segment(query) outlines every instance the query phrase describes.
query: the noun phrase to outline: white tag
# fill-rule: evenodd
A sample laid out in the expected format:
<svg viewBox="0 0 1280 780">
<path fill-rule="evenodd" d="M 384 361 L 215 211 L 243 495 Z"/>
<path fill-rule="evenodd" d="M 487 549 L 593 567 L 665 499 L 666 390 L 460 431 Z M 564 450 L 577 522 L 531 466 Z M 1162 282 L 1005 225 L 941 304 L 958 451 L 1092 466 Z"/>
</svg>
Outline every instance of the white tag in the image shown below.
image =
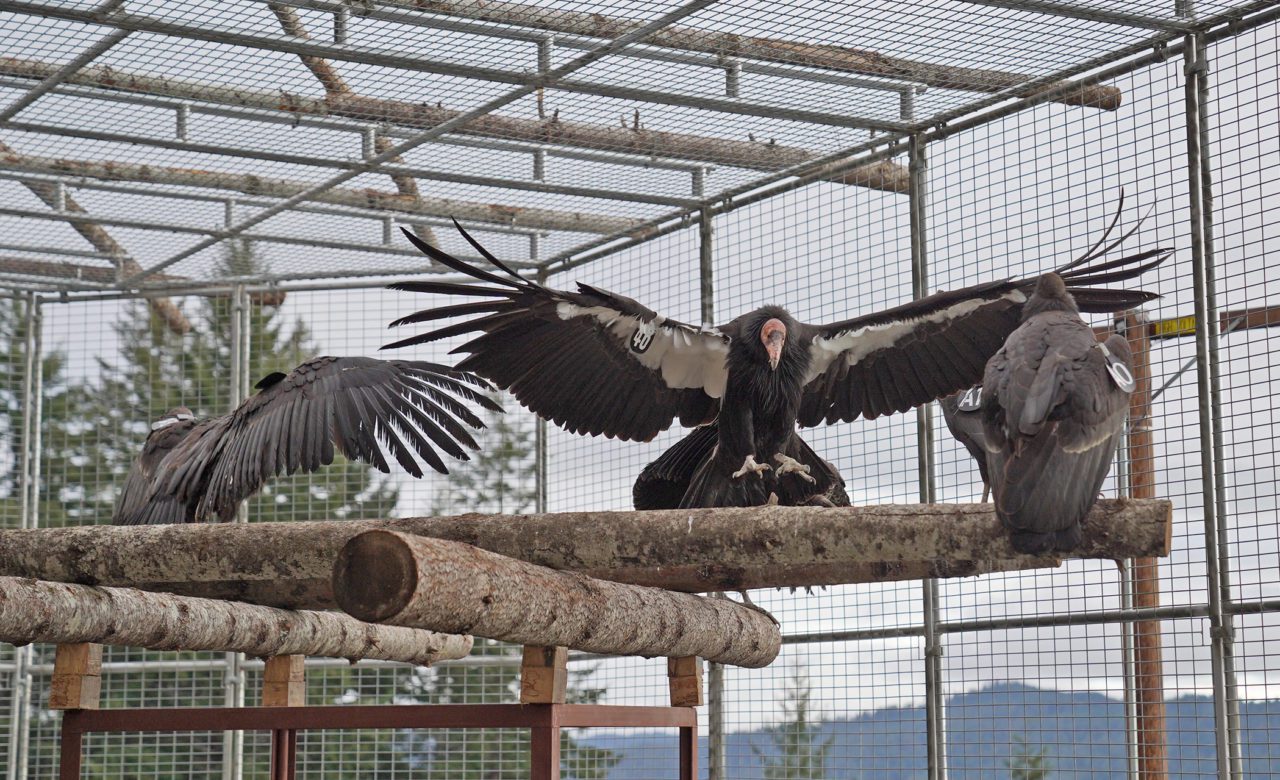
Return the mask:
<svg viewBox="0 0 1280 780">
<path fill-rule="evenodd" d="M 960 397 L 958 401 L 958 407 L 959 411 L 968 412 L 976 411 L 980 408 L 981 400 L 981 393 L 982 389 L 981 385 L 975 385 L 964 392 Z"/>
<path fill-rule="evenodd" d="M 1108 372 L 1118 387 L 1126 393 L 1132 393 L 1136 387 L 1136 381 L 1131 371 L 1121 360 L 1111 353 L 1104 343 L 1099 342 L 1097 345 L 1104 356 Z"/>
</svg>

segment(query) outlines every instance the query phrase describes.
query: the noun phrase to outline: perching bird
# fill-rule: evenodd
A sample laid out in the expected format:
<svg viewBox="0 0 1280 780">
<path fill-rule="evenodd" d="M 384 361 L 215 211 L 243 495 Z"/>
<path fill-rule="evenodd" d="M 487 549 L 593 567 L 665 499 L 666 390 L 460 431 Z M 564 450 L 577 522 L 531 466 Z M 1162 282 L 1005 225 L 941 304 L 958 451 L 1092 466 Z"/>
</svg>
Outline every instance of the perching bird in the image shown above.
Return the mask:
<svg viewBox="0 0 1280 780">
<path fill-rule="evenodd" d="M 457 367 L 479 374 L 512 393 L 525 407 L 573 432 L 646 441 L 678 419 L 687 427 L 718 421 L 717 444 L 695 473 L 680 506 L 744 506 L 764 504 L 778 478 L 802 479 L 803 465 L 785 452 L 797 424 L 809 426 L 904 411 L 977 382 L 988 359 L 1016 327 L 1035 279 L 995 281 L 930 296 L 878 313 L 824 325 L 802 324 L 779 306 L 764 306 L 718 327 L 696 327 L 665 318 L 629 298 L 580 283 L 576 292 L 551 289 L 518 276 L 459 227 L 464 238 L 506 276 L 471 266 L 405 232 L 407 238 L 432 259 L 488 285 L 461 284 L 442 281 L 409 281 L 390 285 L 398 290 L 474 297 L 474 301 L 424 310 L 396 320 L 394 326 L 463 317 L 461 321 L 386 345 L 384 349 L 427 343 L 463 334 L 480 333 L 453 351 L 470 353 Z M 1098 289 L 1091 286 L 1131 279 L 1163 262 L 1169 252 L 1157 249 L 1090 266 L 1129 234 L 1103 248 L 1106 236 L 1082 257 L 1059 268 L 1085 310 L 1111 312 L 1133 307 L 1156 296 L 1142 291 Z"/>
<path fill-rule="evenodd" d="M 1082 541 L 1081 522 L 1094 503 L 1111 464 L 1129 406 L 1129 396 L 1134 387 L 1130 351 L 1124 338 L 1116 333 L 1100 344 L 1089 326 L 1079 317 L 1078 308 L 1061 277 L 1051 273 L 1042 276 L 1023 309 L 1023 322 L 987 364 L 983 383 L 981 411 L 996 513 L 1011 532 L 1014 549 L 1028 554 L 1072 550 Z"/>
<path fill-rule="evenodd" d="M 714 422 L 695 428 L 643 469 L 633 486 L 633 506 L 638 510 L 679 508 L 699 466 L 705 462 L 715 448 L 719 436 L 718 425 Z M 780 480 L 773 489 L 780 505 L 850 506 L 843 479 L 836 468 L 818 454 L 795 432 L 783 452 L 809 468 L 808 472 L 797 473 L 794 477 Z"/>
<path fill-rule="evenodd" d="M 947 427 L 955 439 L 963 445 L 977 463 L 983 486 L 982 502 L 987 502 L 990 488 L 990 481 L 980 407 L 981 386 L 974 386 L 963 391 L 955 393 L 939 399 L 939 404 Z"/>
<path fill-rule="evenodd" d="M 502 409 L 485 394 L 489 383 L 469 373 L 422 361 L 385 361 L 362 357 L 316 357 L 285 374 L 276 372 L 257 383 L 259 391 L 228 415 L 198 420 L 187 407 L 177 407 L 153 424 L 141 452 L 128 473 L 113 514 L 114 524 L 153 524 L 231 520 L 240 502 L 258 491 L 268 479 L 282 473 L 311 472 L 333 462 L 335 449 L 350 459 L 364 461 L 387 473 L 390 469 L 378 443 L 382 441 L 400 466 L 416 477 L 423 476 L 414 452 L 439 473 L 448 472 L 436 448 L 457 459 L 469 459 L 463 447 L 478 448 L 468 429 L 479 430 L 486 426 L 467 406 L 468 401 L 497 412 Z"/>
</svg>

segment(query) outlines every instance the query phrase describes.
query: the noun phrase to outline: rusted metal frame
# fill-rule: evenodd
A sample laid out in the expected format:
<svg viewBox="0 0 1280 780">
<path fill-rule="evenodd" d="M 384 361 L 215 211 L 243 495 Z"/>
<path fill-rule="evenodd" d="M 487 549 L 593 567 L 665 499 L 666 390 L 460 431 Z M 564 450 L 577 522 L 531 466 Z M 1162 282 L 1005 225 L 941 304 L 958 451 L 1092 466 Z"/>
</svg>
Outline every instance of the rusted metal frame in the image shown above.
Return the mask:
<svg viewBox="0 0 1280 780">
<path fill-rule="evenodd" d="M 1207 43 L 1203 34 L 1193 34 L 1184 43 L 1184 63 L 1188 177 L 1195 315 L 1196 372 L 1203 503 L 1204 546 L 1210 613 L 1210 635 L 1218 777 L 1224 780 L 1242 776 L 1238 692 L 1234 659 L 1235 628 L 1228 606 L 1231 602 L 1230 560 L 1221 407 L 1220 368 L 1218 363 L 1219 329 L 1214 261 L 1213 202 L 1209 103 L 1210 93 Z"/>
<path fill-rule="evenodd" d="M 1029 12 L 1064 18 L 1099 22 L 1116 25 L 1166 31 L 1189 32 L 1193 27 L 1191 23 L 1144 14 L 1132 13 L 1100 7 L 1089 7 L 1061 2 L 1049 2 L 1045 0 L 962 0 L 964 2 L 974 5 Z"/>
<path fill-rule="evenodd" d="M 26 181 L 31 180 L 63 183 L 65 187 L 122 194 L 190 201 L 224 203 L 228 200 L 228 196 L 180 191 L 158 187 L 132 186 L 99 181 L 80 176 L 49 174 L 33 174 L 6 171 L 0 161 L 0 180 Z M 389 217 L 397 223 L 435 227 L 452 227 L 453 220 L 414 215 L 408 212 L 390 212 L 373 208 L 315 203 L 304 203 L 293 207 L 293 212 L 371 219 L 382 221 Z M 547 236 L 548 230 L 457 220 L 469 231 L 528 236 Z M 99 252 L 60 249 L 49 247 L 25 247 L 21 245 L 0 243 L 0 251 L 24 251 L 108 260 L 114 259 Z M 237 205 L 265 208 L 273 204 L 274 199 L 251 196 L 233 196 Z"/>
<path fill-rule="evenodd" d="M 286 199 L 272 207 L 242 221 L 227 231 L 226 237 L 232 237 L 296 204 L 309 199 L 361 174 L 376 170 L 381 164 L 402 153 L 447 134 L 475 119 L 490 113 L 601 59 L 651 34 L 716 2 L 716 0 L 686 0 L 686 2 L 650 23 L 551 71 L 536 76 L 530 83 L 507 92 L 366 160 L 357 168 L 335 176 L 303 192 Z M 202 241 L 124 280 L 122 287 L 136 284 L 146 277 L 217 244 L 220 238 Z"/>
<path fill-rule="evenodd" d="M 622 57 L 708 67 L 720 70 L 771 76 L 805 82 L 821 83 L 875 90 L 903 92 L 907 91 L 922 92 L 928 87 L 922 83 L 895 79 L 852 76 L 814 70 L 803 70 L 795 66 L 786 67 L 704 53 L 671 49 L 639 43 L 618 55 Z M 550 41 L 551 46 L 587 50 L 599 45 L 601 38 L 561 33 L 551 33 L 498 24 L 469 21 L 433 14 L 428 10 L 407 2 L 363 3 L 356 12 L 358 16 L 423 28 L 464 33 L 537 44 Z M 336 13 L 352 6 L 338 0 L 272 0 L 278 4 Z"/>
<path fill-rule="evenodd" d="M 270 764 L 269 775 L 272 780 L 292 780 L 296 775 L 297 729 L 273 729 L 271 733 L 270 752 Z"/>
<path fill-rule="evenodd" d="M 315 155 L 288 154 L 233 147 L 222 144 L 203 144 L 171 139 L 146 138 L 126 133 L 104 132 L 46 124 L 8 121 L 0 123 L 0 128 L 32 133 L 122 143 L 196 153 L 357 172 L 357 174 L 375 172 L 459 184 L 547 194 L 594 198 L 680 207 L 690 207 L 698 202 L 693 199 L 653 195 L 637 192 L 553 184 L 509 178 L 447 172 L 436 169 L 397 164 L 379 163 L 375 170 L 366 170 L 367 162 L 326 158 Z"/>
<path fill-rule="evenodd" d="M 614 98 L 705 109 L 740 115 L 791 120 L 849 128 L 893 131 L 902 129 L 897 123 L 798 108 L 689 95 L 598 82 L 555 79 L 553 83 L 543 83 L 542 75 L 524 71 L 464 65 L 458 63 L 341 44 L 330 44 L 292 37 L 286 38 L 243 31 L 213 29 L 132 13 L 118 13 L 108 18 L 91 18 L 87 12 L 19 0 L 0 0 L 0 10 L 25 14 L 112 26 L 122 30 L 147 32 L 181 38 L 343 61 L 528 87 L 532 91 L 543 88 Z"/>
<path fill-rule="evenodd" d="M 697 780 L 698 776 L 697 759 L 697 749 L 698 741 L 696 720 L 690 725 L 679 729 L 679 780 Z"/>
</svg>

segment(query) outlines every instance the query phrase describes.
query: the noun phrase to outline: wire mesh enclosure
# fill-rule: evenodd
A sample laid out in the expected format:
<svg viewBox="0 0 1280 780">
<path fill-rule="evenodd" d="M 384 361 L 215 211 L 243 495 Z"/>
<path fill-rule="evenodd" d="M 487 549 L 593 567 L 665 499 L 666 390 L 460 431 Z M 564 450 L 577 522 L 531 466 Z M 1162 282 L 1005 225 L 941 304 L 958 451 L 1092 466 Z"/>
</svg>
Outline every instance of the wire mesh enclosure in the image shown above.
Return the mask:
<svg viewBox="0 0 1280 780">
<path fill-rule="evenodd" d="M 704 777 L 740 779 L 1262 777 L 1280 773 L 1277 637 L 1280 586 L 1275 439 L 1277 236 L 1280 225 L 1280 3 L 1269 1 L 850 0 L 768 4 L 743 1 L 293 0 L 210 2 L 0 0 L 0 396 L 0 527 L 103 524 L 152 419 L 180 404 L 203 416 L 228 412 L 261 376 L 317 355 L 376 355 L 391 319 L 442 301 L 384 289 L 388 281 L 450 272 L 409 246 L 400 227 L 467 260 L 479 259 L 451 226 L 455 218 L 497 255 L 552 287 L 598 284 L 684 322 L 720 323 L 766 302 L 782 304 L 804 322 L 836 321 L 977 281 L 1036 275 L 1078 255 L 1101 234 L 1124 192 L 1126 249 L 1173 248 L 1173 258 L 1140 281 L 1164 297 L 1127 317 L 1092 320 L 1147 346 L 1150 412 L 1131 424 L 1103 494 L 1165 496 L 1175 503 L 1173 554 L 1157 563 L 1078 561 L 1035 572 L 749 594 L 783 624 L 784 653 L 768 670 L 711 668 L 701 726 Z M 419 480 L 350 463 L 274 481 L 241 511 L 247 522 L 630 508 L 632 480 L 683 432 L 675 428 L 644 444 L 570 435 L 507 400 L 471 463 Z M 929 409 L 807 430 L 806 439 L 841 470 L 855 504 L 977 501 L 982 487 L 972 461 Z M 517 730 L 389 730 L 313 731 L 299 747 L 299 777 L 526 778 L 526 738 Z M 514 702 L 519 649 L 480 641 L 471 658 L 430 667 L 312 661 L 307 696 L 313 705 Z M 255 702 L 262 664 L 232 655 L 107 649 L 104 707 L 211 706 Z M 269 748 L 261 732 L 99 735 L 86 742 L 85 773 L 93 778 L 266 777 Z M 0 646 L 0 759 L 10 780 L 54 776 L 60 715 L 46 708 L 53 648 Z M 620 780 L 677 776 L 672 732 L 570 731 L 562 741 L 563 777 Z M 659 660 L 571 657 L 571 701 L 663 705 L 666 672 Z M 448 363 L 457 339 L 397 354 Z"/>
</svg>

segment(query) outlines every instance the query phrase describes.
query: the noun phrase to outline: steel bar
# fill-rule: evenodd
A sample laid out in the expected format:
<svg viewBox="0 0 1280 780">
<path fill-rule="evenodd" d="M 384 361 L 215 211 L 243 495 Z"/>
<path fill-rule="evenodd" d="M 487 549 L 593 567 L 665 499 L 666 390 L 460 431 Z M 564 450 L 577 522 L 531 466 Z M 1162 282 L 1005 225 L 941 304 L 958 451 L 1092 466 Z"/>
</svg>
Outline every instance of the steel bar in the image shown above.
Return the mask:
<svg viewBox="0 0 1280 780">
<path fill-rule="evenodd" d="M 559 230 L 586 233 L 610 233 L 634 230 L 641 224 L 639 219 L 430 197 L 406 198 L 397 193 L 368 189 L 335 189 L 296 206 L 303 211 L 316 203 L 344 206 L 381 219 L 393 211 L 402 221 L 419 214 L 426 217 L 456 218 L 465 225 L 499 225 L 514 231 Z M 229 173 L 191 168 L 146 165 L 117 160 L 82 160 L 30 156 L 0 150 L 0 170 L 57 177 L 66 183 L 84 187 L 78 179 L 118 181 L 229 191 L 272 199 L 268 202 L 239 199 L 239 203 L 270 206 L 277 200 L 305 191 L 313 185 L 306 182 L 268 177 L 250 173 Z M 209 196 L 212 200 L 225 201 L 225 196 Z M 32 178 L 17 176 L 19 180 L 26 181 Z M 71 182 L 65 177 L 79 177 Z"/>
<path fill-rule="evenodd" d="M 1196 370 L 1202 483 L 1205 563 L 1209 586 L 1211 660 L 1213 668 L 1215 732 L 1218 777 L 1224 780 L 1241 776 L 1238 699 L 1234 665 L 1234 622 L 1223 607 L 1231 601 L 1224 464 L 1211 459 L 1224 457 L 1221 427 L 1221 400 L 1217 362 L 1218 340 L 1218 317 L 1213 260 L 1212 211 L 1213 207 L 1208 102 L 1209 97 L 1207 45 L 1202 35 L 1193 35 L 1185 42 L 1184 57 L 1187 157 L 1195 313 Z"/>
<path fill-rule="evenodd" d="M 962 0 L 969 4 L 1029 12 L 1072 19 L 1101 22 L 1116 25 L 1164 31 L 1188 32 L 1193 29 L 1193 25 L 1187 22 L 1144 14 L 1132 13 L 1095 6 L 1089 7 L 1068 3 L 1045 0 Z"/>
<path fill-rule="evenodd" d="M 312 154 L 287 154 L 221 144 L 204 144 L 174 139 L 150 138 L 128 133 L 99 131 L 48 124 L 9 121 L 0 123 L 0 128 L 32 133 L 120 143 L 179 151 L 340 170 L 353 171 L 357 174 L 375 172 L 459 184 L 558 195 L 594 198 L 680 207 L 690 207 L 698 202 L 692 199 L 617 190 L 554 184 L 499 176 L 484 176 L 392 163 L 382 161 L 369 168 L 373 157 L 360 161 L 335 159 Z"/>
<path fill-rule="evenodd" d="M 473 120 L 486 115 L 608 55 L 713 3 L 716 0 L 690 0 L 650 23 L 545 74 L 540 74 L 530 83 L 492 99 L 473 109 L 435 126 L 412 139 L 403 142 L 366 161 L 358 168 L 335 176 L 306 191 L 293 196 L 239 223 L 227 232 L 229 238 L 315 195 L 326 191 L 376 167 L 390 158 L 449 133 Z M 219 239 L 207 239 L 125 280 L 125 285 L 136 283 L 146 276 L 159 271 L 216 244 Z"/>
<path fill-rule="evenodd" d="M 221 29 L 177 22 L 163 18 L 123 12 L 104 18 L 92 18 L 89 12 L 19 0 L 0 0 L 0 10 L 38 16 L 107 25 L 122 31 L 139 31 L 174 37 L 298 55 L 307 57 L 350 62 L 527 87 L 531 91 L 546 88 L 605 97 L 695 108 L 756 117 L 786 119 L 840 127 L 889 131 L 902 129 L 899 123 L 807 109 L 675 93 L 600 82 L 558 79 L 542 84 L 544 76 L 533 72 L 467 65 L 418 55 L 409 56 L 388 50 L 342 44 L 332 44 L 296 37 L 285 38 L 240 30 Z"/>
<path fill-rule="evenodd" d="M 358 16 L 424 28 L 465 33 L 538 44 L 548 38 L 546 32 L 511 26 L 475 22 L 433 14 L 411 0 L 383 0 L 378 3 L 365 3 L 359 9 Z M 888 77 L 868 78 L 757 62 L 732 60 L 731 67 L 739 72 L 770 76 L 804 82 L 821 83 L 884 91 L 924 91 L 925 84 Z M 728 71 L 727 60 L 719 55 L 677 50 L 639 43 L 619 53 L 621 57 L 699 66 Z M 601 38 L 560 33 L 552 38 L 554 46 L 573 49 L 588 50 L 600 44 Z M 345 5 L 337 0 L 275 0 L 282 5 L 328 11 Z"/>
<path fill-rule="evenodd" d="M 27 92 L 0 111 L 0 121 L 7 121 L 63 82 L 77 71 L 131 34 L 126 30 L 115 30 L 100 39 L 75 58 L 31 88 Z"/>
<path fill-rule="evenodd" d="M 745 60 L 757 60 L 787 65 L 917 82 L 942 88 L 983 92 L 995 92 L 1030 80 L 1026 75 L 986 69 L 941 65 L 916 61 L 846 46 L 811 43 L 719 32 L 692 27 L 672 27 L 653 37 L 649 45 Z M 641 22 L 596 13 L 567 11 L 506 0 L 433 0 L 429 9 L 436 14 L 488 21 L 561 34 L 606 38 L 637 27 Z M 1113 109 L 1119 102 L 1119 91 L 1109 88 L 1073 100 L 1064 97 L 1063 102 L 1088 105 L 1102 103 Z M 402 0 L 394 5 L 412 7 L 410 0 Z"/>
</svg>

